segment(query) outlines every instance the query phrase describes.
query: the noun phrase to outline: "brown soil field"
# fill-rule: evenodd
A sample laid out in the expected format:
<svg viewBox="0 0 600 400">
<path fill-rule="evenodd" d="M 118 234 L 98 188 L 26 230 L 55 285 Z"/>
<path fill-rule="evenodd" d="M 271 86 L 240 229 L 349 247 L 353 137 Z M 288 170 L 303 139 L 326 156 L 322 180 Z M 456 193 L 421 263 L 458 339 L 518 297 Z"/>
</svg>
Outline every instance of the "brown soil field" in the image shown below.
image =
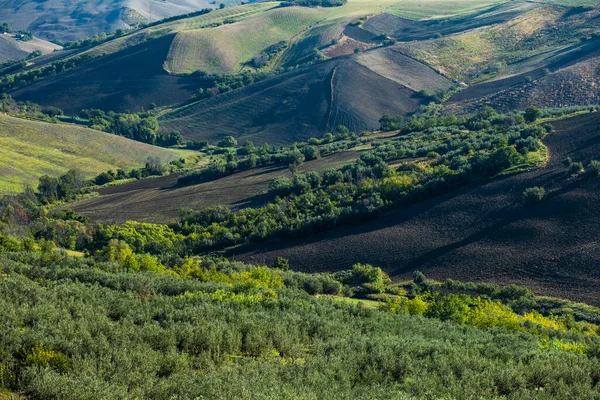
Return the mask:
<svg viewBox="0 0 600 400">
<path fill-rule="evenodd" d="M 455 18 L 443 19 L 434 19 L 415 21 L 384 13 L 370 18 L 359 28 L 345 31 L 346 35 L 359 40 L 371 34 L 372 36 L 387 35 L 392 36 L 401 41 L 407 41 L 429 39 L 439 34 L 447 35 L 495 24 L 507 21 L 523 12 L 525 8 L 532 8 L 538 6 L 532 3 L 526 5 L 514 3 L 508 3 L 495 6 L 467 15 Z"/>
<path fill-rule="evenodd" d="M 286 167 L 263 167 L 241 172 L 216 180 L 195 185 L 181 186 L 177 185 L 177 179 L 180 174 L 174 174 L 164 177 L 145 179 L 121 185 L 99 189 L 99 196 L 68 205 L 78 213 L 86 216 L 97 222 L 114 222 L 119 223 L 131 220 L 160 223 L 174 223 L 179 214 L 180 210 L 185 208 L 198 209 L 222 205 L 234 208 L 240 208 L 251 205 L 259 205 L 264 202 L 268 184 L 276 177 L 290 173 Z M 334 167 L 338 167 L 359 157 L 359 152 L 350 150 L 304 163 L 300 168 L 301 171 L 318 170 Z"/>
<path fill-rule="evenodd" d="M 345 56 L 277 76 L 231 92 L 177 109 L 160 118 L 161 129 L 166 132 L 177 130 L 187 139 L 217 141 L 229 134 L 240 140 L 250 140 L 258 144 L 266 142 L 275 145 L 290 144 L 296 141 L 304 141 L 335 130 L 340 123 L 357 132 L 379 128 L 379 120 L 383 114 L 397 115 L 410 113 L 417 110 L 422 100 L 415 92 L 392 80 L 384 77 L 357 63 L 353 57 Z"/>
<path fill-rule="evenodd" d="M 360 48 L 361 52 L 373 46 L 374 45 L 366 43 L 347 37 L 348 36 L 343 36 L 338 43 L 327 48 L 322 51 L 325 56 L 332 58 L 344 55 L 350 55 L 354 53 L 356 48 Z"/>
<path fill-rule="evenodd" d="M 77 113 L 82 109 L 95 108 L 122 112 L 146 110 L 152 102 L 160 106 L 173 104 L 189 100 L 196 89 L 193 77 L 179 77 L 169 75 L 163 68 L 163 62 L 167 54 L 174 35 L 169 35 L 158 39 L 145 42 L 122 51 L 91 61 L 64 73 L 37 82 L 13 92 L 12 96 L 18 100 L 27 100 L 40 104 L 58 107 L 69 113 Z"/>
<path fill-rule="evenodd" d="M 537 294 L 557 296 L 600 305 L 600 215 L 600 178 L 570 177 L 560 163 L 568 156 L 585 164 L 591 159 L 600 159 L 600 114 L 588 114 L 554 123 L 556 132 L 549 135 L 546 140 L 551 157 L 546 167 L 517 175 L 497 179 L 481 185 L 475 185 L 411 206 L 398 209 L 372 220 L 355 225 L 342 227 L 301 240 L 268 243 L 254 248 L 238 248 L 228 253 L 228 257 L 250 262 L 270 264 L 279 256 L 288 258 L 293 269 L 306 271 L 332 271 L 346 269 L 358 262 L 380 266 L 398 280 L 409 279 L 413 270 L 420 270 L 432 278 L 519 284 L 531 287 Z M 525 188 L 542 185 L 548 193 L 542 202 L 531 208 L 521 205 L 521 196 Z"/>
<path fill-rule="evenodd" d="M 457 104 L 469 108 L 475 108 L 483 104 L 492 105 L 495 109 L 504 111 L 516 108 L 524 108 L 531 104 L 546 107 L 588 104 L 595 104 L 600 100 L 596 88 L 600 81 L 598 70 L 600 63 L 600 39 L 592 39 L 583 43 L 563 49 L 537 60 L 526 60 L 511 67 L 514 71 L 521 69 L 526 71 L 509 77 L 494 80 L 471 86 L 457 93 L 450 98 L 450 103 Z"/>
</svg>

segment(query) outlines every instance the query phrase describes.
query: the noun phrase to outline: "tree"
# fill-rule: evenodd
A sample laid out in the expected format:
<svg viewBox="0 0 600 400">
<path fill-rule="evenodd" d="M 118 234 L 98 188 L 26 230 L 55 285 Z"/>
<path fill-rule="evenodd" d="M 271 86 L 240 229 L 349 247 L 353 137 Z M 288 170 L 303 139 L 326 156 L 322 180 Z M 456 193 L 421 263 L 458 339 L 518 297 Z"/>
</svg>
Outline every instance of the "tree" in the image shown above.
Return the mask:
<svg viewBox="0 0 600 400">
<path fill-rule="evenodd" d="M 535 122 L 538 119 L 542 116 L 542 112 L 539 108 L 534 106 L 529 106 L 531 107 L 526 108 L 524 115 L 525 121 L 531 123 Z"/>
<path fill-rule="evenodd" d="M 569 165 L 568 170 L 570 174 L 576 175 L 584 171 L 584 168 L 583 163 L 579 162 L 574 162 Z"/>
<path fill-rule="evenodd" d="M 217 146 L 222 148 L 235 147 L 239 144 L 238 143 L 236 139 L 232 136 L 226 136 L 225 138 L 218 142 Z"/>
<path fill-rule="evenodd" d="M 6 23 L 2 23 L 0 26 L 0 33 L 11 33 L 12 31 L 12 29 L 10 25 Z"/>
<path fill-rule="evenodd" d="M 42 202 L 47 204 L 55 202 L 58 200 L 58 179 L 51 177 L 47 175 L 44 175 L 39 178 L 38 191 Z"/>
<path fill-rule="evenodd" d="M 219 8 L 219 9 L 223 9 L 227 6 L 223 3 L 220 3 Z"/>
<path fill-rule="evenodd" d="M 295 173 L 300 165 L 304 162 L 305 158 L 305 156 L 298 150 L 296 149 L 288 153 L 285 160 L 288 165 L 289 169 L 294 173 Z"/>
<path fill-rule="evenodd" d="M 528 206 L 532 206 L 538 203 L 544 199 L 546 193 L 544 188 L 540 187 L 532 187 L 526 189 L 523 193 L 522 197 L 524 204 Z"/>
<path fill-rule="evenodd" d="M 587 168 L 587 173 L 592 176 L 600 176 L 600 161 L 596 160 L 592 160 L 589 164 Z"/>
<path fill-rule="evenodd" d="M 289 270 L 289 261 L 285 258 L 281 257 L 277 257 L 277 258 L 273 265 L 273 268 L 282 270 L 287 271 Z"/>
<path fill-rule="evenodd" d="M 69 200 L 73 199 L 76 195 L 80 194 L 87 184 L 87 181 L 84 176 L 83 172 L 77 169 L 70 169 L 67 173 L 63 175 L 58 179 L 57 192 L 59 199 Z"/>
</svg>

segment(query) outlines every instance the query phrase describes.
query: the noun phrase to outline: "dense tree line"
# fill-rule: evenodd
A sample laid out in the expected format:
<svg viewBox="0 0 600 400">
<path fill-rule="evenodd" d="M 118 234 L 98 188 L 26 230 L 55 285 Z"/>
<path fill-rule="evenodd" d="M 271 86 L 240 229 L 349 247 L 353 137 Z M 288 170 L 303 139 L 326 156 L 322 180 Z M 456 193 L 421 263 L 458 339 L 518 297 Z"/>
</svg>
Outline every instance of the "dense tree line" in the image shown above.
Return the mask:
<svg viewBox="0 0 600 400">
<path fill-rule="evenodd" d="M 175 132 L 167 134 L 158 134 L 159 125 L 155 116 L 147 112 L 143 112 L 134 114 L 124 113 L 117 113 L 112 111 L 106 112 L 97 109 L 81 110 L 79 117 L 87 121 L 91 128 L 111 133 L 145 143 L 166 147 L 178 145 L 183 143 L 183 139 L 179 133 Z"/>
<path fill-rule="evenodd" d="M 40 68 L 22 72 L 11 75 L 4 75 L 0 80 L 0 92 L 6 93 L 17 88 L 60 73 L 71 69 L 83 64 L 88 61 L 92 60 L 94 57 L 87 54 L 83 54 L 81 55 L 62 60 L 55 61 L 46 66 Z"/>
</svg>

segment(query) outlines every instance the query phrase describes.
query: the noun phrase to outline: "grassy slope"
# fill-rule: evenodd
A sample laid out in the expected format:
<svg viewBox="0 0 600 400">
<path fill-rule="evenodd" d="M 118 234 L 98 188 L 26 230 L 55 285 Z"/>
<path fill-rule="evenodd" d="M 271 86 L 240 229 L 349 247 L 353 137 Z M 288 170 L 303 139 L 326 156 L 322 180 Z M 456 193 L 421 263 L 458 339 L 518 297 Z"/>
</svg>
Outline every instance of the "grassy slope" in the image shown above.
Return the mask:
<svg viewBox="0 0 600 400">
<path fill-rule="evenodd" d="M 563 16 L 565 9 L 549 6 L 539 6 L 509 21 L 489 28 L 476 30 L 438 39 L 402 44 L 402 48 L 410 55 L 427 63 L 447 76 L 459 80 L 471 83 L 480 82 L 493 77 L 499 69 L 501 74 L 507 64 L 513 64 L 523 60 L 533 59 L 537 56 L 557 50 L 578 42 L 580 35 L 591 32 L 591 23 L 576 21 L 566 23 L 558 32 L 553 28 Z M 527 68 L 526 62 L 519 68 Z"/>
<path fill-rule="evenodd" d="M 386 12 L 404 18 L 417 20 L 427 18 L 431 18 L 464 15 L 488 7 L 493 4 L 505 3 L 505 0 L 455 0 L 451 1 L 447 0 L 406 0 L 392 5 Z"/>
<path fill-rule="evenodd" d="M 91 176 L 110 169 L 140 167 L 149 156 L 159 157 L 165 162 L 182 155 L 182 152 L 156 147 L 106 133 L 81 127 L 24 120 L 2 115 L 0 119 L 0 193 L 15 192 L 22 190 L 25 184 L 35 185 L 39 176 L 46 174 L 56 176 L 72 168 L 78 168 Z"/>
<path fill-rule="evenodd" d="M 211 73 L 229 73 L 238 72 L 244 64 L 270 46 L 282 41 L 288 41 L 299 32 L 318 22 L 327 14 L 323 11 L 312 8 L 300 7 L 288 7 L 271 10 L 238 23 L 224 25 L 216 28 L 187 31 L 179 33 L 173 41 L 165 66 L 168 71 L 175 73 L 193 73 L 196 69 Z"/>
</svg>

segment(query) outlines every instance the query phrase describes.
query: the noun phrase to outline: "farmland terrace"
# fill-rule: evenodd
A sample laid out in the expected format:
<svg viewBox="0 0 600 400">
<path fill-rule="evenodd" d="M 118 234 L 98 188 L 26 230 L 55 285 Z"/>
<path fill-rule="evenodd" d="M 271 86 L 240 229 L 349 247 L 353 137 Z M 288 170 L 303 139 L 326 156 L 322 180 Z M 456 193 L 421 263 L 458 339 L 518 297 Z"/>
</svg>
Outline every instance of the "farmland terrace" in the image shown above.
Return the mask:
<svg viewBox="0 0 600 400">
<path fill-rule="evenodd" d="M 598 233 L 600 222 L 597 206 L 600 202 L 600 180 L 569 176 L 561 163 L 565 156 L 586 163 L 600 157 L 600 115 L 589 114 L 553 123 L 556 132 L 548 136 L 546 141 L 551 157 L 546 167 L 518 175 L 498 179 L 480 186 L 473 186 L 408 207 L 395 210 L 387 215 L 358 225 L 342 227 L 301 240 L 275 242 L 252 248 L 238 248 L 227 254 L 237 260 L 270 264 L 279 256 L 287 258 L 294 269 L 309 271 L 324 271 L 343 270 L 358 262 L 380 266 L 399 280 L 408 279 L 414 270 L 420 270 L 433 278 L 484 281 L 526 285 L 543 294 L 565 297 L 600 305 L 600 276 L 597 267 L 600 263 Z M 527 187 L 543 186 L 549 194 L 541 203 L 532 208 L 523 207 L 520 196 Z"/>
</svg>

